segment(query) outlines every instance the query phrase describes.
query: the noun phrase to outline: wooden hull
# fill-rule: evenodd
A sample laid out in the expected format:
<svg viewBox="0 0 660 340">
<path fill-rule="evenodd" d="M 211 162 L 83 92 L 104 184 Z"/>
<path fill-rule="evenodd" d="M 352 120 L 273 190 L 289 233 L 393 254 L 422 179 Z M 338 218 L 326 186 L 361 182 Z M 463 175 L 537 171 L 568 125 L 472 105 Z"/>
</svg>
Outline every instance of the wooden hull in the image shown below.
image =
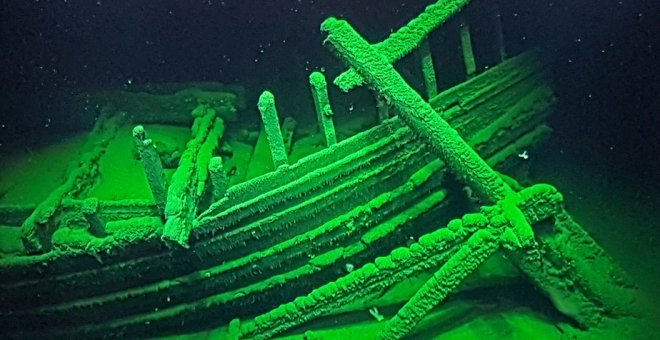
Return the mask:
<svg viewBox="0 0 660 340">
<path fill-rule="evenodd" d="M 465 213 L 463 191 L 452 187 L 452 178 L 444 178 L 445 168 L 397 117 L 290 165 L 230 188 L 226 196 L 197 217 L 190 236 L 189 248 L 168 248 L 158 237 L 161 224 L 143 219 L 158 213 L 152 205 L 139 201 L 99 202 L 98 213 L 105 222 L 129 226 L 133 223 L 144 224 L 153 229 L 140 239 L 118 241 L 103 252 L 59 251 L 28 257 L 0 259 L 0 328 L 12 338 L 126 337 L 166 335 L 223 325 L 235 318 L 250 318 L 345 275 L 350 267 L 358 267 L 445 224 L 451 218 Z M 555 99 L 545 77 L 544 66 L 531 52 L 509 60 L 488 71 L 433 98 L 430 102 L 492 167 L 502 166 L 546 136 L 550 130 L 543 121 L 551 113 Z M 65 213 L 75 213 L 84 202 L 69 199 L 65 204 Z"/>
</svg>

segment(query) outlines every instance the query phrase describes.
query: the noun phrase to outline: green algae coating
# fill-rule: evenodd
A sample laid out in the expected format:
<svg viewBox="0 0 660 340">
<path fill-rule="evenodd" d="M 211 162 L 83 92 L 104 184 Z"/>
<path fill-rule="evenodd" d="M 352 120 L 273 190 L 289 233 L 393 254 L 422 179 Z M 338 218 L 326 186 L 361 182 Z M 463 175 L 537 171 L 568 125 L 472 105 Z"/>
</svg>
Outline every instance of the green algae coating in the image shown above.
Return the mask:
<svg viewBox="0 0 660 340">
<path fill-rule="evenodd" d="M 140 155 L 140 159 L 146 174 L 147 180 L 153 196 L 156 205 L 164 216 L 167 197 L 167 188 L 165 175 L 159 154 L 155 147 L 152 140 L 148 138 L 145 129 L 141 124 L 133 128 L 133 135 Z"/>
<path fill-rule="evenodd" d="M 447 228 L 441 228 L 420 238 L 419 242 L 408 248 L 397 248 L 388 255 L 376 258 L 374 263 L 369 263 L 332 283 L 317 288 L 308 295 L 313 301 L 303 307 L 297 306 L 293 303 L 286 303 L 256 318 L 255 323 L 242 327 L 242 333 L 245 338 L 268 339 L 279 333 L 320 316 L 326 315 L 335 309 L 364 297 L 376 294 L 404 279 L 444 264 L 438 275 L 448 275 L 452 280 L 446 281 L 452 285 L 457 284 L 500 246 L 497 241 L 502 229 L 484 228 L 484 224 L 488 224 L 488 218 L 482 213 L 466 214 L 462 219 L 452 220 L 449 225 L 454 225 L 454 230 Z M 559 196 L 555 195 L 556 191 L 551 186 L 544 185 L 523 190 L 521 194 L 525 216 L 535 223 L 548 218 L 557 212 Z M 447 286 L 443 289 L 430 291 L 439 291 L 445 295 L 454 288 Z M 454 251 L 454 260 L 448 261 Z M 433 295 L 438 299 L 444 296 Z M 443 283 L 440 278 L 436 282 Z"/>
<path fill-rule="evenodd" d="M 357 70 L 364 78 L 399 110 L 401 119 L 415 132 L 427 141 L 434 150 L 442 155 L 452 170 L 457 173 L 492 202 L 502 199 L 514 192 L 459 135 L 430 105 L 423 100 L 419 94 L 409 87 L 403 78 L 396 72 L 391 64 L 371 46 L 345 21 L 330 18 L 323 22 L 321 29 L 327 34 L 327 40 L 336 51 L 338 55 Z"/>
<path fill-rule="evenodd" d="M 321 29 L 327 34 L 327 39 L 339 56 L 363 76 L 365 80 L 386 98 L 399 110 L 401 118 L 411 129 L 428 142 L 435 151 L 439 153 L 453 171 L 489 200 L 495 202 L 505 199 L 517 201 L 516 194 L 502 179 L 462 138 L 420 95 L 410 87 L 390 63 L 371 46 L 345 21 L 330 18 L 323 22 Z M 524 246 L 531 246 L 535 243 L 532 227 L 524 219 L 518 207 L 514 204 L 509 204 L 505 215 L 518 233 Z"/>
<path fill-rule="evenodd" d="M 278 118 L 278 114 L 276 109 L 274 95 L 268 91 L 264 91 L 259 98 L 258 103 L 258 108 L 261 114 L 264 127 L 271 152 L 273 161 L 275 168 L 288 164 L 288 159 Z"/>
<path fill-rule="evenodd" d="M 324 74 L 320 72 L 314 72 L 310 75 L 309 79 L 311 87 L 320 130 L 323 134 L 325 138 L 326 144 L 329 147 L 337 143 L 337 140 L 334 125 L 332 118 L 333 114 L 328 95 L 327 84 Z"/>
<path fill-rule="evenodd" d="M 46 198 L 22 224 L 21 237 L 24 247 L 28 253 L 37 253 L 49 250 L 51 242 L 50 238 L 58 226 L 53 220 L 60 208 L 63 199 L 70 197 L 75 197 L 84 193 L 92 186 L 98 173 L 98 163 L 108 145 L 123 122 L 121 115 L 110 116 L 106 113 L 102 113 L 90 134 L 89 140 L 85 147 L 86 151 L 81 154 L 76 166 L 67 175 L 65 182 L 56 189 Z"/>
<path fill-rule="evenodd" d="M 408 24 L 392 34 L 384 41 L 373 46 L 377 52 L 385 57 L 388 63 L 392 63 L 398 60 L 412 51 L 435 29 L 444 23 L 452 16 L 461 10 L 471 0 L 440 0 L 426 7 L 423 13 L 409 22 Z M 363 76 L 356 69 L 352 68 L 336 78 L 334 82 L 341 90 L 347 91 L 356 86 L 363 84 L 364 80 Z"/>
<path fill-rule="evenodd" d="M 192 127 L 192 139 L 188 142 L 179 162 L 179 166 L 172 176 L 168 192 L 168 197 L 165 212 L 166 222 L 161 239 L 167 242 L 173 242 L 182 246 L 186 247 L 196 213 L 199 198 L 204 189 L 204 184 L 208 175 L 208 164 L 218 143 L 224 131 L 224 124 L 222 120 L 216 117 L 216 111 L 199 105 L 191 114 L 195 117 Z"/>
<path fill-rule="evenodd" d="M 377 340 L 389 340 L 400 339 L 404 336 L 433 308 L 441 302 L 470 274 L 499 248 L 497 233 L 489 229 L 481 229 L 471 236 L 460 250 L 449 259 L 397 313 L 387 324 L 385 329 L 379 333 Z"/>
<path fill-rule="evenodd" d="M 221 139 L 224 133 L 224 121 L 220 118 L 216 118 L 212 127 L 207 136 L 204 142 L 200 148 L 197 157 L 195 167 L 196 195 L 198 197 L 202 196 L 204 192 L 209 174 L 208 168 L 210 160 L 212 159 L 214 152 L 218 146 Z"/>
</svg>

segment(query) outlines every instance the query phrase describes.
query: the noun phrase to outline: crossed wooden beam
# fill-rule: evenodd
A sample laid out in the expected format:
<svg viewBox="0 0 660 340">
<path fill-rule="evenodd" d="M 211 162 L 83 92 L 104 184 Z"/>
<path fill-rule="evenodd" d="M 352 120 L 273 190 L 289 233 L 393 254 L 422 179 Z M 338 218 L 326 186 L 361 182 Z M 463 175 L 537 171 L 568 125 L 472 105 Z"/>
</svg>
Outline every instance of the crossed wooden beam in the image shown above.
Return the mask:
<svg viewBox="0 0 660 340">
<path fill-rule="evenodd" d="M 370 44 L 345 21 L 331 18 L 322 23 L 321 30 L 326 36 L 325 43 L 351 68 L 334 81 L 344 90 L 365 83 L 397 109 L 400 117 L 418 136 L 421 142 L 427 143 L 456 175 L 491 204 L 476 214 L 469 214 L 439 230 L 443 236 L 432 241 L 424 240 L 410 246 L 395 249 L 390 256 L 379 258 L 348 275 L 328 284 L 256 318 L 252 323 L 241 324 L 236 320 L 229 326 L 237 337 L 264 339 L 325 314 L 338 306 L 337 301 L 351 301 L 350 295 L 363 290 L 367 292 L 384 288 L 382 277 L 393 268 L 409 267 L 408 277 L 419 270 L 419 265 L 424 262 L 422 254 L 429 256 L 429 251 L 452 252 L 449 256 L 435 263 L 437 271 L 389 321 L 378 335 L 378 339 L 399 339 L 408 334 L 429 311 L 440 303 L 471 273 L 497 250 L 504 250 L 511 261 L 554 302 L 556 307 L 585 328 L 598 326 L 607 321 L 637 313 L 634 306 L 634 286 L 618 267 L 563 208 L 561 196 L 552 186 L 538 184 L 521 191 L 515 190 L 471 148 L 453 128 L 411 87 L 393 67 L 392 62 L 411 50 L 407 46 L 394 53 L 392 43 Z M 428 16 L 420 16 L 426 23 L 426 29 L 417 28 L 417 33 L 429 32 L 467 1 L 445 1 L 427 7 L 443 5 L 444 11 L 432 20 Z M 552 221 L 553 229 L 550 235 L 536 236 L 532 226 L 546 220 Z M 446 246 L 456 237 L 452 233 L 468 235 L 458 247 Z M 407 45 L 417 46 L 422 35 L 413 33 Z M 573 306 L 569 312 L 565 305 Z"/>
</svg>

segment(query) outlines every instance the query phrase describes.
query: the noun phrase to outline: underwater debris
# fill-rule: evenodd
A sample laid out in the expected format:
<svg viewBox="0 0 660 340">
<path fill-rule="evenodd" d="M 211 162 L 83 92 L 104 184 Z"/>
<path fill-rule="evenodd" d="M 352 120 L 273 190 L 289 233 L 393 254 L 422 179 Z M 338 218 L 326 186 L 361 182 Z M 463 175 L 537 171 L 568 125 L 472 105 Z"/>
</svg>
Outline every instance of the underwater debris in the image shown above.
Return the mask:
<svg viewBox="0 0 660 340">
<path fill-rule="evenodd" d="M 188 143 L 182 155 L 179 166 L 173 175 L 168 190 L 167 204 L 165 210 L 166 221 L 162 235 L 162 239 L 184 247 L 188 247 L 188 241 L 197 211 L 197 205 L 202 194 L 208 177 L 208 164 L 219 141 L 224 132 L 224 123 L 222 119 L 216 116 L 216 111 L 203 106 L 198 106 L 192 113 L 194 119 L 192 127 L 192 138 Z"/>
<path fill-rule="evenodd" d="M 167 186 L 164 172 L 160 157 L 154 145 L 152 140 L 147 137 L 147 133 L 142 125 L 136 125 L 133 130 L 133 135 L 140 155 L 140 159 L 146 174 L 147 180 L 153 196 L 156 205 L 161 212 L 161 215 L 164 216 L 165 209 L 167 198 Z"/>
<path fill-rule="evenodd" d="M 381 314 L 380 314 L 378 309 L 375 305 L 374 307 L 369 308 L 369 313 L 379 322 L 383 321 L 386 318 Z"/>
<path fill-rule="evenodd" d="M 350 263 L 346 263 L 345 266 L 345 268 L 346 272 L 351 273 L 354 269 L 354 265 Z"/>
</svg>

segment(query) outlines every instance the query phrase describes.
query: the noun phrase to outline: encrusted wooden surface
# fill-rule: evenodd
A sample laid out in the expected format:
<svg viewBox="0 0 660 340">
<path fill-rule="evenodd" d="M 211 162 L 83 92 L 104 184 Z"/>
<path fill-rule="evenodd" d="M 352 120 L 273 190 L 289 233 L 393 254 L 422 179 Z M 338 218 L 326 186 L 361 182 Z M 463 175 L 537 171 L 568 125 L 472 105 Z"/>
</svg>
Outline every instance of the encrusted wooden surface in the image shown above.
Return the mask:
<svg viewBox="0 0 660 340">
<path fill-rule="evenodd" d="M 196 218 L 188 242 L 190 249 L 168 249 L 157 237 L 160 226 L 152 220 L 131 220 L 124 210 L 157 214 L 155 207 L 136 202 L 115 203 L 99 201 L 98 214 L 112 216 L 120 229 L 125 222 L 145 232 L 146 240 L 119 239 L 114 246 L 105 244 L 96 249 L 51 253 L 19 261 L 0 259 L 1 285 L 3 289 L 0 326 L 18 336 L 136 336 L 153 335 L 154 329 L 166 333 L 200 325 L 223 324 L 236 317 L 245 317 L 266 311 L 344 275 L 347 262 L 357 268 L 409 240 L 409 236 L 418 237 L 434 228 L 430 222 L 456 215 L 456 210 L 449 209 L 456 194 L 441 187 L 444 167 L 397 117 L 293 164 L 229 188 L 225 196 Z M 464 102 L 462 111 L 446 110 L 445 116 L 493 167 L 513 157 L 548 134 L 549 129 L 541 123 L 550 110 L 553 96 L 549 91 L 531 91 L 541 85 L 542 65 L 536 63 L 535 71 L 523 72 L 489 91 L 473 94 L 480 78 L 483 86 L 490 82 L 489 72 L 497 72 L 495 68 L 475 78 L 467 85 L 439 94 L 444 102 Z M 29 325 L 38 321 L 44 328 L 32 334 Z M 527 66 L 529 60 L 520 58 L 502 66 L 520 63 Z M 487 99 L 467 102 L 462 99 L 482 95 Z M 528 93 L 538 100 L 522 100 L 520 93 Z M 500 111 L 512 119 L 497 119 Z M 70 207 L 80 203 L 71 200 Z"/>
</svg>

